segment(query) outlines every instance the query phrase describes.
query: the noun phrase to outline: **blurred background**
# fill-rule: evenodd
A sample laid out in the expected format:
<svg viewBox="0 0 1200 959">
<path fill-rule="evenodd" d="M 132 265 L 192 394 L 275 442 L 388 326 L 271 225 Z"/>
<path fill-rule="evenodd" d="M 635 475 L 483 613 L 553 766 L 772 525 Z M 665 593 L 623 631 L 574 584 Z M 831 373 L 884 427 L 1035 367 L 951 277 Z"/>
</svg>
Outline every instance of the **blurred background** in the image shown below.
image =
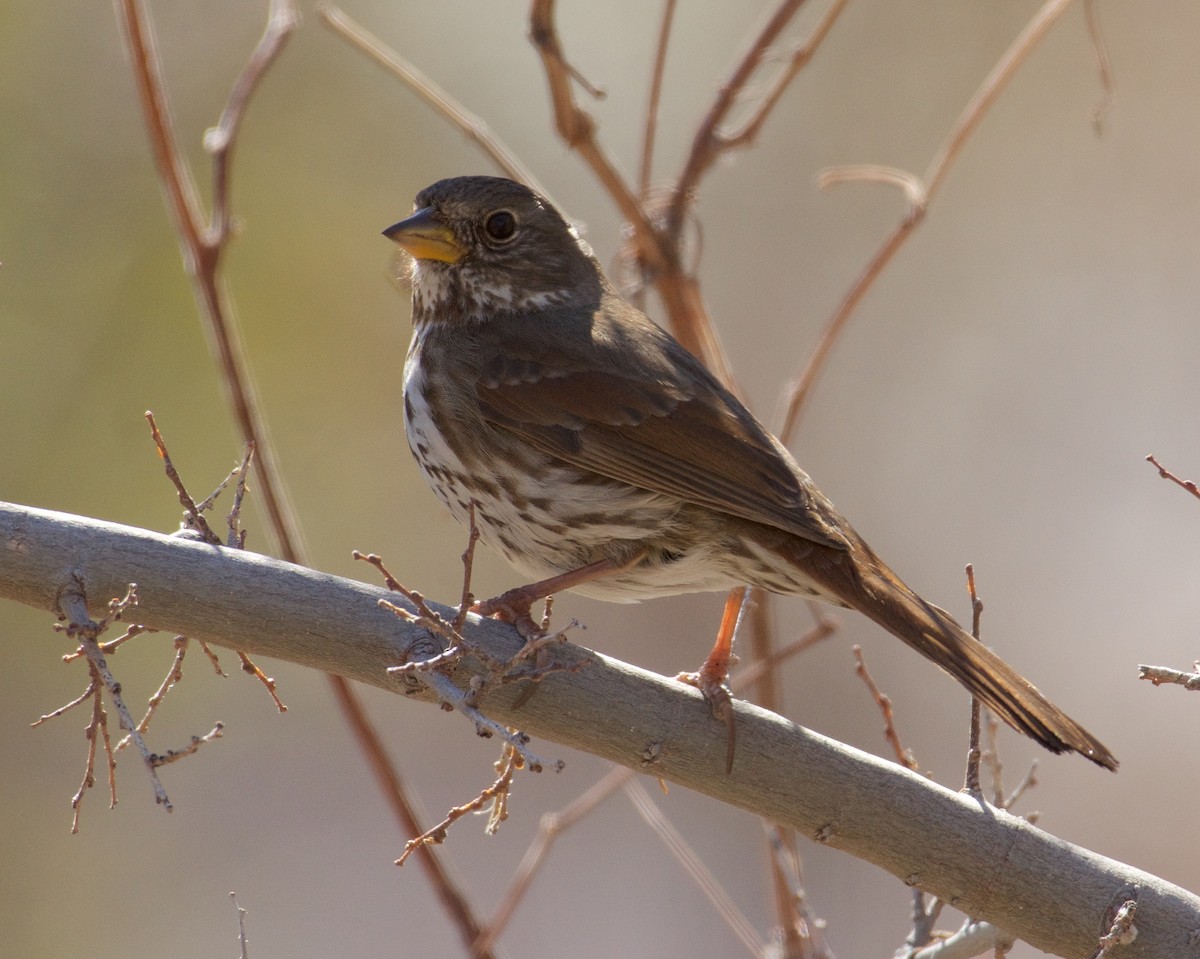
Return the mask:
<svg viewBox="0 0 1200 959">
<path fill-rule="evenodd" d="M 1194 836 L 1196 698 L 1136 680 L 1138 662 L 1191 668 L 1200 609 L 1200 505 L 1142 461 L 1150 451 L 1183 476 L 1199 477 L 1200 111 L 1199 7 L 1190 0 L 1099 5 L 1118 94 L 1098 133 L 1092 118 L 1104 97 L 1081 5 L 1054 26 L 968 144 L 925 222 L 864 302 L 835 352 L 792 445 L 800 462 L 879 552 L 923 595 L 967 617 L 963 564 L 974 562 L 985 607 L 984 638 L 1111 747 L 1123 763 L 1116 777 L 1001 732 L 1008 786 L 1038 758 L 1040 784 L 1022 804 L 1052 833 L 1195 889 L 1200 883 Z M 319 675 L 267 661 L 290 711 L 280 716 L 228 653 L 220 681 L 195 649 L 150 734 L 152 749 L 175 748 L 223 719 L 225 738 L 162 773 L 176 812 L 158 810 L 137 761 L 121 755 L 118 808 L 109 812 L 104 781 L 84 798 L 81 835 L 70 836 L 70 799 L 83 775 L 85 709 L 33 730 L 28 723 L 80 693 L 85 673 L 44 613 L 0 604 L 6 659 L 0 678 L 0 936 L 13 956 L 236 956 L 236 889 L 256 956 L 462 955 L 457 938 L 416 865 L 393 867 L 403 843 Z M 0 19 L 0 498 L 166 531 L 178 524 L 178 508 L 141 416 L 152 408 L 191 490 L 204 496 L 241 455 L 154 172 L 118 26 L 111 5 L 8 0 Z M 410 211 L 412 194 L 438 177 L 495 170 L 464 138 L 321 24 L 307 3 L 305 21 L 251 105 L 235 156 L 233 201 L 242 231 L 227 253 L 226 275 L 272 436 L 316 567 L 368 579 L 349 551 L 380 551 L 401 577 L 441 600 L 457 596 L 464 534 L 434 501 L 411 462 L 400 427 L 400 372 L 409 331 L 407 296 L 392 283 L 392 246 L 378 232 Z M 1038 4 L 895 3 L 853 2 L 753 146 L 707 176 L 700 196 L 702 288 L 743 387 L 766 422 L 840 298 L 905 208 L 895 189 L 859 184 L 820 194 L 813 177 L 829 165 L 877 162 L 921 174 L 978 86 Z M 740 955 L 739 944 L 619 793 L 560 841 L 500 943 L 508 956 Z M 532 168 L 609 264 L 620 246 L 621 224 L 605 194 L 553 132 L 543 77 L 520 3 L 353 0 L 345 8 L 484 119 Z M 960 783 L 968 700 L 956 685 L 866 621 L 847 613 L 838 636 L 785 667 L 787 716 L 862 748 L 886 754 L 877 711 L 853 671 L 850 643 L 860 642 L 923 769 L 952 787 Z M 178 134 L 207 194 L 208 169 L 200 144 L 265 23 L 265 2 L 151 3 Z M 572 62 L 609 96 L 589 106 L 623 171 L 636 175 L 659 4 L 564 2 L 559 25 Z M 681 3 L 664 86 L 656 180 L 675 176 L 700 116 L 769 4 Z M 490 781 L 493 751 L 456 716 L 363 689 L 392 754 L 434 821 Z M 484 918 L 494 910 L 543 813 L 563 807 L 604 772 L 599 760 L 540 744 L 568 761 L 564 773 L 518 778 L 509 821 L 495 838 L 469 819 L 441 850 Z M 891 955 L 909 929 L 910 894 L 897 879 L 831 850 L 804 843 L 807 891 L 839 957 Z M 562 596 L 557 612 L 587 622 L 586 644 L 666 674 L 695 666 L 709 647 L 722 597 L 700 596 L 621 608 Z M 677 787 L 657 800 L 765 937 L 773 921 L 759 822 Z M 172 660 L 167 636 L 129 644 L 112 662 L 132 702 L 145 702 Z M 801 601 L 773 606 L 781 638 L 798 636 L 811 622 Z M 475 579 L 478 596 L 516 584 L 514 574 L 488 557 Z M 249 548 L 271 546 L 252 508 Z"/>
</svg>

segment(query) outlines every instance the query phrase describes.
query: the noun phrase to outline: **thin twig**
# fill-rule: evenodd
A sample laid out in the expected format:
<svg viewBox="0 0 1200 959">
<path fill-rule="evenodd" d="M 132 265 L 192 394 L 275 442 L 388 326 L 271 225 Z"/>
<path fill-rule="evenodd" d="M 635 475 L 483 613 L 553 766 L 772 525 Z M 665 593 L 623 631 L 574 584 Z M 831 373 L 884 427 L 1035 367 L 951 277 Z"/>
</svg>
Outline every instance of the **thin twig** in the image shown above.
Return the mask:
<svg viewBox="0 0 1200 959">
<path fill-rule="evenodd" d="M 970 702 L 969 744 L 963 790 L 972 796 L 982 799 L 982 790 L 980 778 L 980 766 L 982 751 L 980 743 L 981 729 L 980 719 L 981 705 L 979 698 L 972 694 Z M 983 603 L 977 593 L 973 564 L 967 564 L 965 568 L 972 611 L 972 635 L 975 640 L 980 640 L 980 632 Z"/>
<path fill-rule="evenodd" d="M 1200 488 L 1195 482 L 1188 480 L 1184 480 L 1168 470 L 1157 460 L 1153 454 L 1149 454 L 1144 458 L 1158 470 L 1160 477 L 1169 480 L 1189 492 L 1195 497 L 1200 498 Z"/>
<path fill-rule="evenodd" d="M 398 79 L 481 149 L 509 178 L 523 183 L 544 196 L 550 197 L 527 165 L 492 131 L 481 117 L 469 111 L 429 77 L 356 22 L 337 6 L 327 3 L 318 3 L 316 10 L 318 18 L 339 36 Z"/>
<path fill-rule="evenodd" d="M 1084 9 L 1088 32 L 1096 57 L 1102 91 L 1101 100 L 1092 113 L 1093 124 L 1098 135 L 1104 132 L 1104 121 L 1115 105 L 1117 96 L 1112 66 L 1099 17 L 1099 6 L 1096 0 L 1084 0 Z"/>
<path fill-rule="evenodd" d="M 596 122 L 590 114 L 578 105 L 572 92 L 572 85 L 577 73 L 570 65 L 563 51 L 555 23 L 555 0 L 533 0 L 530 18 L 530 38 L 541 57 L 549 85 L 557 130 L 568 146 L 579 152 L 617 205 L 622 217 L 631 224 L 641 257 L 655 272 L 667 270 L 672 260 L 658 232 L 646 216 L 638 197 L 625 181 L 613 160 L 596 137 Z"/>
<path fill-rule="evenodd" d="M 653 801 L 639 780 L 630 777 L 623 789 L 637 811 L 680 864 L 734 934 L 744 945 L 751 956 L 764 956 L 766 944 L 755 928 L 674 826 Z"/>
<path fill-rule="evenodd" d="M 384 798 L 407 836 L 417 836 L 425 830 L 396 765 L 383 751 L 382 740 L 347 683 L 333 686 L 335 696 L 341 697 L 343 693 L 353 696 L 353 702 L 338 702 L 350 729 L 365 757 Z M 476 949 L 471 945 L 479 939 L 482 928 L 467 898 L 432 847 L 423 844 L 416 854 L 416 860 L 443 908 L 452 919 L 462 942 L 474 959 L 497 959 L 488 946 Z"/>
<path fill-rule="evenodd" d="M 826 922 L 815 914 L 810 906 L 805 888 L 802 862 L 796 847 L 795 831 L 763 820 L 763 824 L 768 837 L 769 855 L 773 883 L 778 901 L 776 907 L 783 950 L 781 955 L 801 959 L 837 959 L 825 935 Z"/>
<path fill-rule="evenodd" d="M 886 238 L 856 279 L 827 323 L 802 372 L 789 387 L 779 436 L 786 442 L 793 436 L 806 402 L 840 335 L 854 311 L 894 256 L 921 222 L 964 145 L 1016 71 L 1049 28 L 1065 10 L 1072 0 L 1047 0 L 1014 41 L 966 106 L 920 179 L 876 169 L 877 177 L 894 179 L 902 185 L 911 203 L 907 214 Z M 853 176 L 853 171 L 840 170 L 832 174 L 833 181 Z"/>
<path fill-rule="evenodd" d="M 471 947 L 471 956 L 477 956 L 490 949 L 505 928 L 539 870 L 546 862 L 556 839 L 589 814 L 605 800 L 635 776 L 634 770 L 624 767 L 614 766 L 592 786 L 560 811 L 542 815 L 538 833 L 527 849 L 495 913 L 479 937 Z"/>
<path fill-rule="evenodd" d="M 805 0 L 782 0 L 719 89 L 713 103 L 697 129 L 689 154 L 676 184 L 674 197 L 666 217 L 668 235 L 679 235 L 686 218 L 686 209 L 690 204 L 703 174 L 715 163 L 721 152 L 720 128 L 739 99 L 745 87 L 773 44 L 798 12 Z"/>
<path fill-rule="evenodd" d="M 239 934 L 238 938 L 240 947 L 240 959 L 248 959 L 248 942 L 245 925 L 245 919 L 247 911 L 238 904 L 235 892 L 230 892 L 230 897 L 234 904 L 238 914 L 238 922 Z"/>
<path fill-rule="evenodd" d="M 1192 672 L 1183 671 L 1165 667 L 1142 664 L 1138 665 L 1138 678 L 1152 682 L 1156 686 L 1166 683 L 1180 685 L 1190 691 L 1200 690 L 1200 663 L 1196 663 Z"/>
<path fill-rule="evenodd" d="M 936 924 L 945 904 L 943 900 L 937 897 L 927 898 L 926 894 L 918 888 L 914 888 L 912 894 L 912 928 L 905 944 L 910 949 L 898 951 L 896 956 L 906 959 L 934 941 Z"/>
<path fill-rule="evenodd" d="M 137 725 L 137 732 L 144 734 L 147 730 L 154 713 L 172 687 L 183 679 L 182 666 L 187 649 L 188 641 L 186 636 L 176 636 L 174 642 L 175 656 L 171 665 L 158 690 L 152 695 L 147 704 L 147 709 L 142 719 Z M 116 750 L 120 751 L 126 747 L 131 740 L 130 735 L 126 735 L 116 746 Z"/>
<path fill-rule="evenodd" d="M 773 705 L 771 696 L 764 696 L 762 680 L 776 673 L 779 665 L 836 634 L 840 624 L 836 618 L 828 615 L 821 615 L 816 624 L 799 638 L 761 656 L 757 652 L 751 665 L 738 671 L 730 680 L 731 689 L 738 692 L 755 685 L 754 701 L 766 708 L 778 713 L 777 695 Z M 754 613 L 763 607 L 761 603 L 755 603 L 751 608 Z M 759 635 L 761 630 L 756 627 L 751 636 Z"/>
<path fill-rule="evenodd" d="M 221 541 L 209 525 L 203 514 L 204 507 L 196 503 L 184 484 L 172 461 L 152 411 L 147 410 L 144 415 L 150 426 L 153 439 L 167 476 L 176 488 L 180 503 L 185 508 L 185 523 L 188 529 L 194 530 L 202 536 L 204 541 L 213 545 L 219 545 Z"/>
<path fill-rule="evenodd" d="M 279 713 L 286 713 L 289 709 L 282 701 L 278 695 L 276 681 L 264 673 L 259 666 L 255 663 L 243 652 L 239 650 L 237 654 L 241 663 L 242 670 L 260 683 L 268 693 Z"/>
<path fill-rule="evenodd" d="M 115 780 L 115 761 L 102 706 L 100 702 L 101 686 L 106 689 L 118 714 L 120 727 L 128 731 L 148 771 L 157 803 L 170 812 L 173 807 L 157 775 L 153 757 L 135 724 L 123 698 L 121 685 L 110 671 L 97 639 L 103 630 L 137 602 L 136 587 L 131 584 L 123 598 L 111 600 L 108 615 L 98 621 L 92 620 L 88 612 L 86 596 L 81 582 L 73 580 L 72 585 L 59 594 L 59 607 L 68 624 L 64 630 L 69 637 L 79 642 L 89 662 L 94 705 L 93 722 L 89 729 L 89 754 L 84 783 L 72 804 L 77 809 L 84 788 L 89 787 L 96 748 L 96 728 L 102 734 L 109 763 L 109 778 L 112 803 L 116 803 Z M 72 831 L 77 828 L 77 816 Z"/>
<path fill-rule="evenodd" d="M 847 4 L 849 0 L 834 0 L 827 9 L 810 35 L 795 45 L 788 58 L 786 66 L 779 71 L 753 113 L 739 128 L 720 135 L 717 144 L 720 150 L 727 151 L 748 145 L 756 139 L 763 126 L 787 89 L 812 58 L 828 35 Z"/>
<path fill-rule="evenodd" d="M 894 724 L 894 711 L 889 697 L 881 691 L 868 670 L 861 645 L 856 644 L 851 648 L 856 661 L 855 672 L 864 682 L 881 712 L 884 722 L 884 736 L 893 749 L 897 762 L 911 770 L 916 771 L 920 768 L 910 749 L 904 748 Z"/>
<path fill-rule="evenodd" d="M 209 733 L 202 736 L 193 736 L 189 744 L 181 749 L 177 750 L 170 750 L 162 754 L 151 754 L 151 760 L 156 767 L 170 764 L 195 753 L 203 745 L 223 737 L 224 723 L 218 722 Z"/>
<path fill-rule="evenodd" d="M 103 654 L 107 656 L 112 654 L 129 640 L 144 633 L 152 631 L 139 624 L 133 624 L 128 627 L 122 635 L 111 641 L 100 643 L 100 648 Z M 68 663 L 85 655 L 81 648 L 62 656 L 63 662 Z"/>
<path fill-rule="evenodd" d="M 641 201 L 644 205 L 649 197 L 658 115 L 666 58 L 676 5 L 676 0 L 665 0 L 657 41 L 651 79 L 646 118 L 644 126 L 642 153 L 639 181 L 639 193 Z"/>
<path fill-rule="evenodd" d="M 902 959 L 971 959 L 989 952 L 997 956 L 1003 956 L 1010 950 L 1015 940 L 1008 934 L 989 923 L 967 919 L 959 929 L 952 934 L 939 933 L 940 938 L 914 951 L 901 953 Z"/>
<path fill-rule="evenodd" d="M 193 177 L 184 160 L 175 137 L 160 66 L 146 13 L 140 0 L 119 0 L 119 9 L 138 91 L 158 171 L 179 237 L 185 261 L 206 330 L 215 349 L 218 366 L 227 385 L 233 414 L 244 440 L 253 441 L 258 449 L 263 505 L 284 559 L 300 562 L 300 547 L 281 479 L 270 448 L 233 319 L 219 275 L 220 256 L 229 238 L 228 170 L 213 179 L 226 193 L 213 199 L 214 216 L 210 224 L 206 224 Z M 235 135 L 250 96 L 290 32 L 289 19 L 278 11 L 294 7 L 290 0 L 273 0 L 267 28 L 247 68 L 238 79 L 231 102 L 222 115 L 222 128 Z M 233 143 L 219 144 L 222 157 L 231 154 Z"/>
<path fill-rule="evenodd" d="M 424 846 L 440 844 L 445 840 L 449 827 L 464 816 L 482 809 L 489 803 L 502 803 L 509 791 L 514 773 L 521 760 L 516 750 L 508 750 L 498 777 L 492 785 L 484 789 L 477 797 L 462 805 L 451 808 L 443 820 L 420 835 L 408 841 L 401 855 L 394 863 L 401 867 L 417 849 Z M 494 831 L 491 821 L 489 821 L 489 831 Z"/>
<path fill-rule="evenodd" d="M 1138 931 L 1135 922 L 1138 906 L 1137 899 L 1128 899 L 1118 909 L 1107 932 L 1099 938 L 1098 949 L 1089 959 L 1106 959 L 1117 947 L 1130 944 L 1137 939 Z"/>
<path fill-rule="evenodd" d="M 196 187 L 175 141 L 161 71 L 144 10 L 139 0 L 120 0 L 119 7 L 132 62 L 133 71 L 157 166 L 205 326 L 217 348 L 218 364 L 232 402 L 234 417 L 245 441 L 255 443 L 266 518 L 284 559 L 303 565 L 304 553 L 299 527 L 290 506 L 270 447 L 225 296 L 217 274 L 219 255 L 207 250 Z M 389 763 L 381 740 L 367 720 L 363 703 L 344 678 L 331 675 L 329 681 L 347 722 L 356 731 L 358 741 L 374 768 Z M 457 902 L 459 909 L 448 909 L 465 941 L 473 941 L 479 929 L 464 898 L 444 873 L 428 873 L 443 904 Z M 398 774 L 386 780 L 393 806 L 411 805 Z M 283 41 L 272 34 L 285 21 L 272 15 L 259 48 Z M 247 97 L 256 85 L 256 78 L 243 72 L 238 84 Z M 257 57 L 258 79 L 269 64 L 270 58 Z M 238 126 L 236 113 L 227 128 L 236 132 Z M 238 107 L 243 111 L 249 100 L 242 99 Z M 228 189 L 228 176 L 219 181 Z M 214 201 L 214 209 L 227 200 Z"/>
<path fill-rule="evenodd" d="M 226 544 L 229 548 L 244 549 L 246 540 L 246 530 L 240 527 L 240 519 L 249 476 L 249 470 L 254 456 L 255 448 L 253 441 L 247 441 L 242 462 L 236 470 L 237 478 L 231 510 L 227 517 L 227 523 L 228 535 Z"/>
</svg>

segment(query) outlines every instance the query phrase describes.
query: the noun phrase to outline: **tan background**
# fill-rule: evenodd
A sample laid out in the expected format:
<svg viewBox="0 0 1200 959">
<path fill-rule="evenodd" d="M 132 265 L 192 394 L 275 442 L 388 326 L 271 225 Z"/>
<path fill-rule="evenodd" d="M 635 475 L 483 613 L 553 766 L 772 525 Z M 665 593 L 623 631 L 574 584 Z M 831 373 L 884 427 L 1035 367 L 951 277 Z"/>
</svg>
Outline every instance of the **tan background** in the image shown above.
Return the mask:
<svg viewBox="0 0 1200 959">
<path fill-rule="evenodd" d="M 1054 28 L 969 145 L 926 223 L 862 306 L 822 381 L 794 448 L 801 462 L 882 554 L 928 597 L 963 613 L 962 564 L 975 562 L 986 604 L 985 637 L 1111 746 L 1124 765 L 1115 777 L 1003 734 L 1010 785 L 1036 755 L 1042 784 L 1028 802 L 1052 832 L 1190 887 L 1200 886 L 1194 834 L 1196 698 L 1136 681 L 1137 662 L 1188 667 L 1197 651 L 1200 503 L 1159 480 L 1141 456 L 1152 450 L 1183 474 L 1198 477 L 1199 288 L 1200 10 L 1192 0 L 1101 6 L 1120 96 L 1100 137 L 1088 118 L 1102 97 L 1080 7 Z M 225 893 L 239 892 L 257 956 L 461 955 L 418 869 L 390 865 L 403 844 L 317 675 L 269 662 L 291 711 L 282 718 L 243 676 L 219 682 L 197 657 L 154 729 L 152 746 L 170 749 L 222 718 L 227 738 L 163 774 L 177 811 L 163 815 L 134 761 L 121 761 L 121 805 L 109 813 L 102 786 L 87 797 L 81 836 L 68 836 L 70 798 L 83 771 L 83 712 L 31 731 L 28 722 L 79 693 L 83 671 L 59 664 L 67 646 L 42 613 L 0 606 L 0 940 L 13 956 L 233 956 L 236 919 Z M 153 172 L 114 15 L 108 4 L 9 0 L 0 22 L 0 497 L 168 531 L 178 516 L 140 414 L 153 408 L 193 489 L 206 492 L 239 455 Z M 420 482 L 400 435 L 400 368 L 408 332 L 407 304 L 387 280 L 391 250 L 378 231 L 408 212 L 414 192 L 439 176 L 493 171 L 465 140 L 318 24 L 311 13 L 253 104 L 235 162 L 235 206 L 245 228 L 226 261 L 252 366 L 316 566 L 360 577 L 349 550 L 374 549 L 433 597 L 456 595 L 462 535 Z M 766 419 L 847 285 L 903 209 L 894 191 L 867 185 L 818 194 L 813 174 L 831 164 L 874 162 L 921 171 L 977 85 L 1035 9 L 1035 4 L 876 3 L 854 3 L 753 149 L 714 171 L 703 185 L 703 288 L 743 384 Z M 619 795 L 562 842 L 501 943 L 509 956 L 738 955 L 738 945 Z M 610 263 L 620 225 L 597 185 L 551 132 L 543 81 L 520 3 L 363 2 L 349 10 L 480 114 L 529 162 Z M 850 642 L 860 641 L 896 706 L 903 738 L 942 783 L 959 781 L 967 702 L 958 688 L 876 629 L 849 615 L 841 636 L 786 669 L 788 715 L 827 734 L 882 752 L 878 717 L 851 670 Z M 154 3 L 153 9 L 180 135 L 193 159 L 262 23 L 261 3 Z M 563 39 L 580 69 L 610 93 L 595 109 L 622 168 L 634 171 L 657 9 L 630 2 L 562 5 Z M 837 853 L 804 844 L 809 893 L 840 957 L 890 955 L 907 933 L 909 894 L 897 880 Z M 458 718 L 366 691 L 373 715 L 432 817 L 485 781 L 493 753 Z M 696 121 L 753 23 L 745 4 L 682 3 L 664 98 L 659 174 L 675 172 Z M 696 664 L 708 646 L 719 596 L 624 608 L 565 598 L 559 608 L 588 622 L 584 643 L 666 673 Z M 455 830 L 446 852 L 483 914 L 491 912 L 543 812 L 560 807 L 596 779 L 600 763 L 571 753 L 564 773 L 519 779 L 510 824 L 489 840 L 473 820 Z M 658 800 L 761 930 L 771 925 L 758 823 L 678 789 Z M 113 663 L 134 701 L 152 692 L 171 658 L 163 636 L 126 649 Z M 482 596 L 515 582 L 500 563 L 488 562 L 476 583 Z M 807 627 L 803 603 L 777 607 L 785 636 Z M 253 515 L 250 547 L 268 546 Z"/>
</svg>

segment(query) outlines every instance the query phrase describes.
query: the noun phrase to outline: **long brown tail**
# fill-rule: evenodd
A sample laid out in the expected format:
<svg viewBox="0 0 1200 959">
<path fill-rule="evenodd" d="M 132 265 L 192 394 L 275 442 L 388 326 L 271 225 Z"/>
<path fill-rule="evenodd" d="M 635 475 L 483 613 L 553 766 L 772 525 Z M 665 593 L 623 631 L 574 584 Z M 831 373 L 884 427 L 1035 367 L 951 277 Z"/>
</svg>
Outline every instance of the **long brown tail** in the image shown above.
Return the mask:
<svg viewBox="0 0 1200 959">
<path fill-rule="evenodd" d="M 947 612 L 925 601 L 912 591 L 860 540 L 838 562 L 828 551 L 823 562 L 811 555 L 805 571 L 821 585 L 947 671 L 1012 727 L 1027 735 L 1055 753 L 1073 751 L 1114 772 L 1119 763 L 1102 743 L 1042 695 L 1038 689 L 987 647 L 963 630 Z"/>
</svg>

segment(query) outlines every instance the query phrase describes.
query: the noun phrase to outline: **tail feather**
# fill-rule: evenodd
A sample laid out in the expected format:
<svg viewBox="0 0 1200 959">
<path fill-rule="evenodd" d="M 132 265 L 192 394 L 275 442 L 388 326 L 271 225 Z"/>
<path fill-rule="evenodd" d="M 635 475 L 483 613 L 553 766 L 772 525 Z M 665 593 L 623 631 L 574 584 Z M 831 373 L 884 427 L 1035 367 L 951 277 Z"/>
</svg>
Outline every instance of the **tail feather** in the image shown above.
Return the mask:
<svg viewBox="0 0 1200 959">
<path fill-rule="evenodd" d="M 835 562 L 819 570 L 809 567 L 808 574 L 850 606 L 858 610 L 948 672 L 1013 728 L 1027 735 L 1055 753 L 1073 751 L 1114 772 L 1119 762 L 1100 741 L 1052 703 L 1031 683 L 986 646 L 971 636 L 945 611 L 921 599 L 861 543 L 873 563 Z"/>
</svg>

